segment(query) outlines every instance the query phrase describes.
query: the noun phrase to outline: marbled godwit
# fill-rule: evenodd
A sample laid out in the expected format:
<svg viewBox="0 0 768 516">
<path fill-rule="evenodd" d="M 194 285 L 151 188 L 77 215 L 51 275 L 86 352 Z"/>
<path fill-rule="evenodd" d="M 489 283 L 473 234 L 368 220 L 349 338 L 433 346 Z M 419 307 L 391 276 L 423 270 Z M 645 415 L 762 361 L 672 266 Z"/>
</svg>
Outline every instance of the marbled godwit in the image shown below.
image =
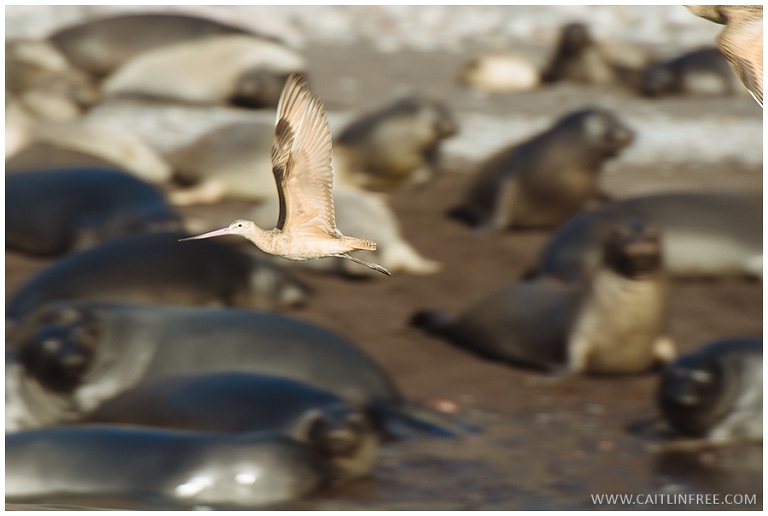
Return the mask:
<svg viewBox="0 0 768 516">
<path fill-rule="evenodd" d="M 312 260 L 327 257 L 339 257 L 351 260 L 388 275 L 389 271 L 377 264 L 365 262 L 348 254 L 352 250 L 376 250 L 376 242 L 343 235 L 336 227 L 332 190 L 333 176 L 331 164 L 332 145 L 331 134 L 321 101 L 310 91 L 304 79 L 299 74 L 292 74 L 287 81 L 278 104 L 275 137 L 272 149 L 272 163 L 278 191 L 280 208 L 277 226 L 271 230 L 260 229 L 253 221 L 237 220 L 227 227 L 181 240 L 199 239 L 231 234 L 243 236 L 265 252 L 296 261 Z"/>
<path fill-rule="evenodd" d="M 725 26 L 717 38 L 718 46 L 736 74 L 759 104 L 763 106 L 763 30 L 762 5 L 750 6 L 687 6 L 692 13 Z"/>
</svg>

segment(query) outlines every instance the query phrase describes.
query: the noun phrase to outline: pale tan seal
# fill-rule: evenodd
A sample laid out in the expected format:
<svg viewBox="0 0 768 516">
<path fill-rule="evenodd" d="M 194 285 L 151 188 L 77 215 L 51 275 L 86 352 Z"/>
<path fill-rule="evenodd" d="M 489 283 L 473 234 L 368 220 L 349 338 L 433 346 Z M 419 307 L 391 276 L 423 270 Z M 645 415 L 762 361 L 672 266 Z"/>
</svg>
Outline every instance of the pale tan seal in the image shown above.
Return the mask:
<svg viewBox="0 0 768 516">
<path fill-rule="evenodd" d="M 102 89 L 105 95 L 137 95 L 198 104 L 219 104 L 232 103 L 249 107 L 276 106 L 286 78 L 291 72 L 303 72 L 306 68 L 306 60 L 295 51 L 281 44 L 244 35 L 237 34 L 216 36 L 164 46 L 139 54 L 119 68 L 102 83 Z"/>
<path fill-rule="evenodd" d="M 510 227 L 545 227 L 557 224 L 586 207 L 587 203 L 599 195 L 597 190 L 599 175 L 605 162 L 618 154 L 634 140 L 634 133 L 611 112 L 603 109 L 586 109 L 571 113 L 557 121 L 554 126 L 522 143 L 503 148 L 483 163 L 472 182 L 463 203 L 450 211 L 449 215 L 481 230 L 499 230 Z"/>
<path fill-rule="evenodd" d="M 458 128 L 453 116 L 443 103 L 414 96 L 399 100 L 375 112 L 365 115 L 348 125 L 334 141 L 334 172 L 340 182 L 377 191 L 388 191 L 410 187 L 427 182 L 433 177 L 439 156 L 439 150 L 443 140 L 455 134 Z"/>
<path fill-rule="evenodd" d="M 217 202 L 224 198 L 232 198 L 256 201 L 277 198 L 277 192 L 274 175 L 272 171 L 271 150 L 274 139 L 274 123 L 248 121 L 226 124 L 207 133 L 179 149 L 165 155 L 168 162 L 172 165 L 174 178 L 177 182 L 188 186 L 173 190 L 169 195 L 169 200 L 176 205 L 185 205 Z"/>
<path fill-rule="evenodd" d="M 661 254 L 659 236 L 652 228 L 626 223 L 618 226 L 604 248 L 604 264 L 592 278 L 581 283 L 565 283 L 545 278 L 530 282 L 523 282 L 503 289 L 482 300 L 455 319 L 438 312 L 418 312 L 411 318 L 411 324 L 446 338 L 458 345 L 492 358 L 549 370 L 565 370 L 572 373 L 630 373 L 646 371 L 659 361 L 668 361 L 674 357 L 674 345 L 664 334 L 666 314 L 666 286 L 661 274 Z"/>
<path fill-rule="evenodd" d="M 98 77 L 106 76 L 133 57 L 143 52 L 171 44 L 225 34 L 248 34 L 247 30 L 213 20 L 191 15 L 164 13 L 141 13 L 139 14 L 125 14 L 90 20 L 60 29 L 48 37 L 49 41 L 59 49 L 73 65 Z"/>
<path fill-rule="evenodd" d="M 103 164 L 113 165 L 133 174 L 142 179 L 152 183 L 162 183 L 171 179 L 172 170 L 169 164 L 150 146 L 146 142 L 136 135 L 95 122 L 82 119 L 67 121 L 37 120 L 14 108 L 14 136 L 15 152 L 7 156 L 6 166 L 7 170 L 26 170 L 55 166 Z"/>
<path fill-rule="evenodd" d="M 459 81 L 466 86 L 483 91 L 495 93 L 508 93 L 532 90 L 540 84 L 539 72 L 532 64 L 525 59 L 517 55 L 505 52 L 496 51 L 479 55 L 469 60 L 463 67 L 459 74 Z"/>
<path fill-rule="evenodd" d="M 56 120 L 67 120 L 77 118 L 88 108 L 100 100 L 100 93 L 95 83 L 88 74 L 72 66 L 58 50 L 46 41 L 21 39 L 6 41 L 5 53 L 6 89 L 16 95 L 22 104 L 36 116 Z"/>
</svg>

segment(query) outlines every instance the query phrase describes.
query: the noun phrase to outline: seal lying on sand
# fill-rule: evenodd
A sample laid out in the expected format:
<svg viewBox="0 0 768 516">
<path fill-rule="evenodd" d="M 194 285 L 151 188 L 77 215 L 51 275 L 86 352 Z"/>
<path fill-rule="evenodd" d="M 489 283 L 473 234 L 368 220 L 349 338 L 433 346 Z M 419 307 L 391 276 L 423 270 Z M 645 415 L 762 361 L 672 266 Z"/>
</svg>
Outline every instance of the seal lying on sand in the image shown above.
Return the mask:
<svg viewBox="0 0 768 516">
<path fill-rule="evenodd" d="M 429 422 L 430 414 L 415 405 L 405 402 L 387 375 L 365 354 L 344 338 L 319 326 L 282 315 L 245 310 L 117 304 L 80 301 L 55 303 L 32 314 L 13 332 L 12 341 L 27 374 L 19 381 L 18 397 L 25 400 L 28 414 L 23 427 L 31 428 L 56 423 L 94 409 L 102 402 L 139 384 L 170 376 L 237 371 L 281 376 L 330 392 L 357 407 L 366 407 L 377 423 L 396 435 L 416 426 L 432 432 L 451 433 L 451 429 L 439 422 Z"/>
<path fill-rule="evenodd" d="M 763 346 L 762 337 L 723 339 L 711 342 L 694 352 L 681 356 L 667 367 L 661 378 L 658 391 L 658 402 L 665 419 L 679 432 L 685 435 L 703 438 L 713 442 L 727 442 L 735 440 L 763 440 L 763 417 Z"/>
<path fill-rule="evenodd" d="M 6 317 L 16 320 L 48 302 L 66 299 L 116 300 L 130 302 L 202 305 L 265 307 L 282 307 L 294 305 L 304 300 L 307 289 L 288 276 L 281 267 L 264 258 L 242 252 L 228 245 L 215 242 L 194 242 L 181 244 L 177 241 L 187 234 L 175 232 L 127 235 L 103 243 L 95 247 L 62 257 L 41 271 L 20 289 L 7 304 Z"/>
<path fill-rule="evenodd" d="M 77 118 L 85 109 L 98 102 L 100 95 L 98 88 L 89 75 L 69 64 L 64 56 L 47 42 L 35 40 L 12 40 L 6 42 L 5 54 L 6 60 L 6 89 L 18 97 L 25 107 L 35 115 L 46 119 L 63 120 Z"/>
<path fill-rule="evenodd" d="M 630 373 L 648 370 L 656 361 L 673 359 L 674 349 L 670 340 L 663 335 L 666 312 L 665 283 L 659 273 L 661 254 L 659 237 L 652 228 L 628 223 L 617 225 L 604 247 L 603 265 L 590 280 L 583 284 L 558 282 L 545 279 L 520 283 L 503 289 L 482 300 L 455 320 L 444 314 L 432 312 L 418 312 L 411 318 L 411 325 L 420 327 L 488 357 L 545 369 L 567 368 L 568 372 Z"/>
<path fill-rule="evenodd" d="M 646 71 L 643 78 L 641 89 L 642 94 L 649 97 L 657 97 L 670 94 L 699 95 L 704 96 L 732 95 L 743 90 L 737 78 L 733 73 L 725 58 L 717 48 L 711 47 L 689 52 L 673 59 L 652 64 Z"/>
<path fill-rule="evenodd" d="M 333 394 L 290 379 L 273 376 L 239 372 L 225 372 L 188 376 L 167 377 L 146 383 L 106 401 L 95 410 L 76 422 L 127 424 L 181 430 L 215 432 L 270 432 L 281 433 L 308 445 L 331 464 L 335 476 L 354 477 L 369 473 L 375 462 L 378 438 L 371 421 L 364 412 L 351 406 Z"/>
<path fill-rule="evenodd" d="M 589 274 L 599 262 L 600 251 L 613 224 L 627 218 L 640 219 L 657 226 L 662 232 L 665 271 L 674 276 L 702 276 L 745 275 L 762 277 L 762 196 L 731 192 L 719 193 L 669 193 L 645 196 L 611 203 L 599 209 L 575 216 L 554 233 L 542 254 L 536 274 L 550 275 L 567 280 L 574 280 Z"/>
<path fill-rule="evenodd" d="M 539 84 L 539 75 L 538 70 L 524 58 L 513 54 L 502 52 L 491 52 L 484 54 L 478 55 L 467 62 L 460 71 L 459 82 L 469 87 L 484 91 L 498 93 L 507 93 L 532 90 Z"/>
<path fill-rule="evenodd" d="M 227 34 L 249 34 L 247 30 L 212 20 L 190 15 L 168 14 L 148 14 L 128 14 L 92 20 L 62 29 L 49 36 L 48 40 L 60 50 L 73 65 L 96 76 L 106 76 L 133 57 L 148 50 L 176 43 Z"/>
<path fill-rule="evenodd" d="M 560 38 L 555 51 L 549 62 L 541 73 L 541 82 L 546 83 L 565 81 L 594 85 L 604 85 L 623 84 L 631 87 L 637 81 L 642 69 L 647 65 L 648 57 L 646 53 L 637 48 L 621 42 L 607 42 L 600 44 L 594 41 L 586 25 L 579 23 L 566 24 L 561 30 Z"/>
<path fill-rule="evenodd" d="M 377 262 L 391 272 L 403 270 L 414 274 L 430 274 L 438 271 L 441 265 L 437 262 L 424 258 L 405 239 L 401 233 L 397 219 L 384 198 L 377 194 L 350 187 L 334 188 L 334 201 L 337 226 L 342 233 L 363 235 L 377 242 L 377 249 L 373 251 L 361 251 L 356 254 L 361 260 Z M 349 275 L 379 275 L 375 270 L 359 267 L 346 260 L 314 260 L 302 262 L 290 262 L 297 265 L 319 270 L 332 271 Z M 252 214 L 254 222 L 263 227 L 269 227 L 276 220 L 279 209 L 277 197 L 273 195 L 271 199 L 258 206 Z"/>
<path fill-rule="evenodd" d="M 550 129 L 523 143 L 504 148 L 482 164 L 463 203 L 452 210 L 450 215 L 478 229 L 497 230 L 509 227 L 545 227 L 554 225 L 583 209 L 589 200 L 597 196 L 598 177 L 605 161 L 615 156 L 633 140 L 635 134 L 608 111 L 600 109 L 589 109 L 569 114 L 560 120 Z"/>
<path fill-rule="evenodd" d="M 268 433 L 225 434 L 180 432 L 164 430 L 103 426 L 83 426 L 32 430 L 5 436 L 5 492 L 7 500 L 26 501 L 58 496 L 81 496 L 86 499 L 145 498 L 159 500 L 178 506 L 209 504 L 253 508 L 299 498 L 318 488 L 326 480 L 326 474 L 309 449 L 287 438 Z"/>
<path fill-rule="evenodd" d="M 131 59 L 101 83 L 104 95 L 137 95 L 200 104 L 219 104 L 230 103 L 246 107 L 276 106 L 286 79 L 291 72 L 304 72 L 307 64 L 304 58 L 296 52 L 278 43 L 267 41 L 244 35 L 223 35 L 170 45 L 147 51 Z"/>
<path fill-rule="evenodd" d="M 34 120 L 30 118 L 26 129 L 26 135 L 11 158 L 6 161 L 6 169 L 11 171 L 28 170 L 49 167 L 97 164 L 111 165 L 122 169 L 140 178 L 153 183 L 161 183 L 171 179 L 171 167 L 161 158 L 159 154 L 140 138 L 130 133 L 114 129 L 93 121 L 77 120 L 62 122 L 39 120 Z"/>
<path fill-rule="evenodd" d="M 274 139 L 275 127 L 274 122 L 254 122 L 248 121 L 227 124 L 203 135 L 189 144 L 166 155 L 166 159 L 173 167 L 175 179 L 180 183 L 193 185 L 189 188 L 174 190 L 169 195 L 169 200 L 176 205 L 185 205 L 217 202 L 224 198 L 237 198 L 256 201 L 277 198 L 275 179 L 272 169 L 271 150 Z"/>
<path fill-rule="evenodd" d="M 46 255 L 62 254 L 76 248 L 83 248 L 124 233 L 183 229 L 179 217 L 165 201 L 162 192 L 137 178 L 118 169 L 98 167 L 39 170 L 6 176 L 6 247 L 33 254 Z"/>
<path fill-rule="evenodd" d="M 360 118 L 346 127 L 334 141 L 334 172 L 341 182 L 378 191 L 389 191 L 425 183 L 432 178 L 437 162 L 441 141 L 457 133 L 458 128 L 452 114 L 442 103 L 417 97 L 407 97 Z"/>
</svg>

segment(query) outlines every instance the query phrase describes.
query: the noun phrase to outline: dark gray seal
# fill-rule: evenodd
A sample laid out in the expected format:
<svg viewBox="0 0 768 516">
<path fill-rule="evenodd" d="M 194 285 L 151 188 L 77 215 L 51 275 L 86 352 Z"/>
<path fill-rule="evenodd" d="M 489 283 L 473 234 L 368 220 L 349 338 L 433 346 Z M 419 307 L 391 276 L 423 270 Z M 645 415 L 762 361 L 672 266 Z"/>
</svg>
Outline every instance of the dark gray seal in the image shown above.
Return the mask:
<svg viewBox="0 0 768 516">
<path fill-rule="evenodd" d="M 63 147 L 51 142 L 37 141 L 28 145 L 8 158 L 5 163 L 6 173 L 22 172 L 45 168 L 99 166 L 110 167 L 115 167 L 120 165 L 89 153 Z"/>
<path fill-rule="evenodd" d="M 320 457 L 329 462 L 336 476 L 348 478 L 367 474 L 375 464 L 378 437 L 368 416 L 361 410 L 350 405 L 334 394 L 291 379 L 268 375 L 239 372 L 223 372 L 188 376 L 165 377 L 138 386 L 104 402 L 95 410 L 83 416 L 76 422 L 127 424 L 181 430 L 215 432 L 268 432 L 281 433 L 310 446 Z"/>
<path fill-rule="evenodd" d="M 31 430 L 6 436 L 5 449 L 5 500 L 30 501 L 59 496 L 79 496 L 87 500 L 116 498 L 161 500 L 176 506 L 197 506 L 209 504 L 226 507 L 255 508 L 299 498 L 318 488 L 327 479 L 322 467 L 306 447 L 287 438 L 267 433 L 224 434 L 181 432 L 163 430 L 94 425 Z"/>
<path fill-rule="evenodd" d="M 443 140 L 457 133 L 458 127 L 453 116 L 446 106 L 439 102 L 414 96 L 401 99 L 375 112 L 365 115 L 348 125 L 334 141 L 334 171 L 342 182 L 378 191 L 388 191 L 420 184 L 431 179 L 438 161 L 440 146 Z"/>
<path fill-rule="evenodd" d="M 581 23 L 571 23 L 562 27 L 559 40 L 549 61 L 541 73 L 541 82 L 546 84 L 564 81 L 601 86 L 613 85 L 636 86 L 641 77 L 642 72 L 649 58 L 642 50 L 618 41 L 599 43 L 593 39 L 587 26 Z"/>
<path fill-rule="evenodd" d="M 100 403 L 136 385 L 171 376 L 237 371 L 281 376 L 327 391 L 358 407 L 366 407 L 377 421 L 394 435 L 420 424 L 427 431 L 440 432 L 440 423 L 431 424 L 427 420 L 430 416 L 418 406 L 405 402 L 385 372 L 352 343 L 327 329 L 284 315 L 245 310 L 81 302 L 56 303 L 42 308 L 27 318 L 14 332 L 12 339 L 26 374 L 19 382 L 19 391 L 29 414 L 25 428 L 46 425 L 74 418 L 97 407 Z M 443 428 L 443 433 L 451 433 L 449 428 Z"/>
<path fill-rule="evenodd" d="M 70 254 L 55 261 L 36 275 L 15 294 L 6 307 L 6 316 L 17 321 L 35 309 L 51 301 L 69 299 L 87 299 L 170 304 L 265 307 L 284 307 L 303 302 L 307 289 L 293 279 L 278 265 L 262 257 L 245 253 L 227 244 L 201 241 L 181 244 L 177 240 L 188 235 L 177 232 L 159 233 L 126 235 L 102 243 L 92 248 Z"/>
<path fill-rule="evenodd" d="M 414 313 L 411 324 L 448 339 L 454 343 L 487 357 L 548 370 L 565 369 L 569 372 L 626 373 L 646 371 L 658 361 L 673 359 L 674 349 L 670 340 L 663 335 L 666 316 L 666 285 L 660 274 L 660 238 L 653 228 L 628 222 L 617 226 L 605 246 L 601 268 L 587 283 L 564 283 L 544 278 L 507 287 L 482 300 L 455 319 L 440 313 L 425 311 Z"/>
<path fill-rule="evenodd" d="M 611 203 L 599 209 L 575 216 L 556 231 L 543 251 L 537 270 L 537 274 L 550 275 L 567 280 L 574 280 L 589 274 L 599 262 L 600 251 L 613 224 L 627 218 L 639 219 L 658 226 L 662 234 L 665 271 L 674 276 L 706 276 L 745 275 L 762 277 L 762 196 L 731 192 L 715 193 L 669 193 L 644 196 Z"/>
<path fill-rule="evenodd" d="M 155 187 L 121 170 L 103 167 L 84 167 L 41 170 L 6 176 L 6 208 L 5 215 L 6 247 L 35 255 L 58 255 L 74 249 L 87 247 L 104 240 L 127 233 L 182 229 L 181 219 L 166 202 L 161 191 Z"/>
<path fill-rule="evenodd" d="M 247 30 L 212 20 L 189 15 L 169 14 L 128 14 L 89 21 L 59 30 L 47 38 L 67 57 L 72 64 L 97 76 L 105 76 L 133 57 L 145 51 L 170 44 L 226 34 L 251 34 Z"/>
<path fill-rule="evenodd" d="M 724 95 L 732 95 L 739 91 L 743 91 L 738 79 L 734 74 L 727 61 L 717 47 L 708 47 L 689 52 L 667 61 L 658 62 L 650 65 L 644 74 L 640 93 L 648 97 L 658 97 L 677 94 L 684 95 L 719 96 Z"/>
<path fill-rule="evenodd" d="M 450 211 L 450 215 L 478 229 L 497 230 L 509 227 L 545 227 L 557 224 L 583 209 L 589 200 L 596 197 L 599 174 L 605 161 L 615 156 L 634 140 L 634 133 L 609 111 L 601 109 L 586 109 L 569 114 L 558 121 L 553 127 L 523 143 L 504 148 L 482 164 L 463 203 Z"/>
<path fill-rule="evenodd" d="M 702 438 L 715 443 L 737 440 L 763 440 L 763 417 L 763 342 L 761 337 L 721 339 L 708 343 L 698 350 L 680 357 L 668 366 L 662 375 L 658 389 L 658 403 L 664 417 L 676 431 L 687 436 Z"/>
</svg>

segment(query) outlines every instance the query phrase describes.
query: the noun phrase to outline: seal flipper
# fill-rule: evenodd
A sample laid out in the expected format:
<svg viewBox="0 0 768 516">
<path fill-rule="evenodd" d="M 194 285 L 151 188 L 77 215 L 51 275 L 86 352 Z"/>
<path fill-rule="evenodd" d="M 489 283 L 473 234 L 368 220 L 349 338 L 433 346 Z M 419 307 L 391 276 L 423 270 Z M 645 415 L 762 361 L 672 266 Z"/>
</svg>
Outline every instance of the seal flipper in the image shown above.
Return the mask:
<svg viewBox="0 0 768 516">
<path fill-rule="evenodd" d="M 446 313 L 438 311 L 421 310 L 414 313 L 409 320 L 409 326 L 423 329 L 429 333 L 437 335 L 441 335 L 444 333 L 445 327 L 451 324 L 454 319 Z"/>
<path fill-rule="evenodd" d="M 482 430 L 475 425 L 464 422 L 453 416 L 436 411 L 424 405 L 414 402 L 405 402 L 395 406 L 385 402 L 375 402 L 370 405 L 370 409 L 373 413 L 375 420 L 379 422 L 384 433 L 396 439 L 407 439 L 416 437 L 422 434 L 427 434 L 440 437 L 455 437 L 471 433 L 477 433 Z"/>
</svg>

